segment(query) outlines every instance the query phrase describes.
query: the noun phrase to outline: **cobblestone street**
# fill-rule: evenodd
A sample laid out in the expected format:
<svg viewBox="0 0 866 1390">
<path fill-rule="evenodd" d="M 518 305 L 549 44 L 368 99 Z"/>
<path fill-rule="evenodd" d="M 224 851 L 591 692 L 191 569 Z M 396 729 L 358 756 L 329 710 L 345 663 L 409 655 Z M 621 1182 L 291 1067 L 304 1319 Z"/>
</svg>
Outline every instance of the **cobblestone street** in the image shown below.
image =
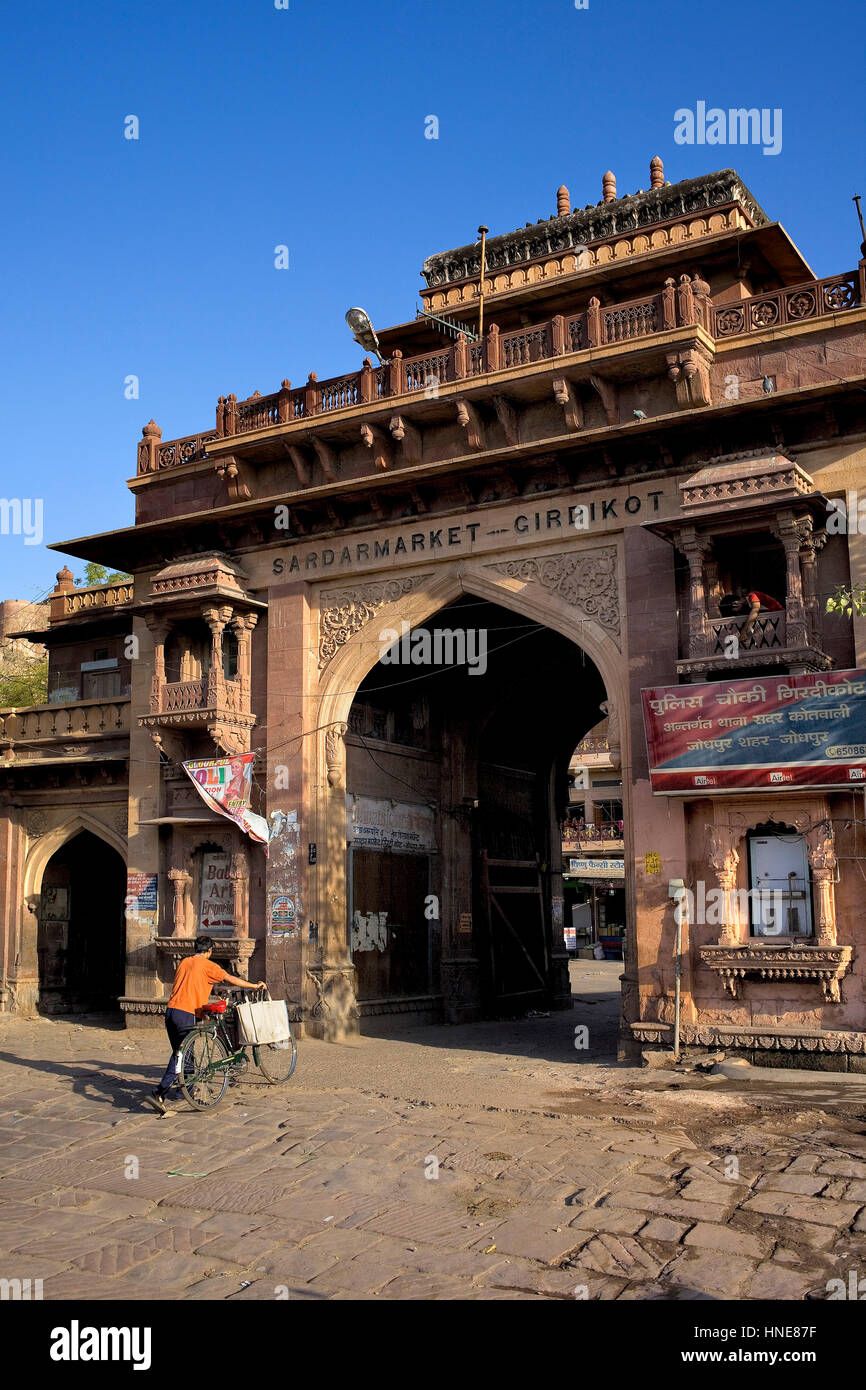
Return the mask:
<svg viewBox="0 0 866 1390">
<path fill-rule="evenodd" d="M 42 1280 L 45 1299 L 629 1299 L 827 1299 L 828 1281 L 866 1273 L 866 1079 L 812 1076 L 796 1084 L 783 1071 L 746 1080 L 617 1066 L 611 1059 L 619 965 L 603 963 L 573 972 L 575 1011 L 516 1022 L 418 1031 L 341 1047 L 302 1039 L 296 1076 L 285 1088 L 245 1083 L 213 1115 L 194 1112 L 181 1100 L 163 1120 L 140 1107 L 166 1059 L 164 1033 L 105 1027 L 105 1020 L 0 1020 L 0 1276 Z M 588 1052 L 573 1049 L 574 1026 L 591 1020 Z"/>
</svg>

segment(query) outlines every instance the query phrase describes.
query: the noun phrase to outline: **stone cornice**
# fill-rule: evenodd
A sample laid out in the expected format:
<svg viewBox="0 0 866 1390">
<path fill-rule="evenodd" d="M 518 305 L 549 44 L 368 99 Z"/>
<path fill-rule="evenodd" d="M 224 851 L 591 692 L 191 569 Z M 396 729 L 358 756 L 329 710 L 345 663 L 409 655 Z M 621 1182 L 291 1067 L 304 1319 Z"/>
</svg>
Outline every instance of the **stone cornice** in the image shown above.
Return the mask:
<svg viewBox="0 0 866 1390">
<path fill-rule="evenodd" d="M 840 1003 L 839 981 L 849 971 L 853 955 L 853 947 L 799 944 L 748 944 L 734 947 L 711 945 L 701 947 L 699 952 L 702 962 L 719 975 L 727 992 L 736 999 L 746 979 L 787 983 L 820 982 L 826 1003 Z"/>
<path fill-rule="evenodd" d="M 804 1031 L 791 1032 L 753 1025 L 713 1025 L 682 1023 L 680 1031 L 681 1041 L 688 1046 L 767 1051 L 862 1055 L 866 1054 L 866 1032 L 844 1031 Z M 673 1038 L 673 1024 L 654 1021 L 640 1021 L 629 1024 L 634 1039 L 644 1043 L 669 1045 Z"/>
<path fill-rule="evenodd" d="M 491 272 L 614 236 L 634 232 L 685 216 L 736 204 L 743 208 L 754 226 L 768 225 L 769 219 L 733 169 L 728 169 L 621 198 L 505 234 L 488 238 L 486 245 L 486 266 Z M 429 288 L 477 276 L 480 270 L 479 243 L 432 255 L 425 260 L 421 272 Z"/>
</svg>

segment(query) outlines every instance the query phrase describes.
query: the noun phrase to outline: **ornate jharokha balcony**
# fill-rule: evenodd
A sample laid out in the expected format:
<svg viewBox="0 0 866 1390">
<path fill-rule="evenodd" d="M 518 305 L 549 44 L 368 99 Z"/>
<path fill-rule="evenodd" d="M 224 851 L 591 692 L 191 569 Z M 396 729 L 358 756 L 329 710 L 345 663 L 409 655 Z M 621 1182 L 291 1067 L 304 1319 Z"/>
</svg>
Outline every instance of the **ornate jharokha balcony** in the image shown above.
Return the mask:
<svg viewBox="0 0 866 1390">
<path fill-rule="evenodd" d="M 111 699 L 92 699 L 0 711 L 0 757 L 4 766 L 72 759 L 95 759 L 113 755 L 122 757 L 130 726 L 130 701 L 128 696 Z"/>
<path fill-rule="evenodd" d="M 769 612 L 758 617 L 751 628 L 747 631 L 748 617 L 713 618 L 708 620 L 710 635 L 710 655 L 725 657 L 731 645 L 728 639 L 735 637 L 740 651 L 754 652 L 779 651 L 787 646 L 785 613 L 780 612 Z"/>
<path fill-rule="evenodd" d="M 170 683 L 154 675 L 151 690 L 150 713 L 140 719 L 141 725 L 151 730 L 158 746 L 166 745 L 166 730 L 188 731 L 206 730 L 225 753 L 248 752 L 250 731 L 255 723 L 255 715 L 249 710 L 249 691 L 240 680 L 226 679 L 221 670 L 212 668 L 207 677 Z"/>
<path fill-rule="evenodd" d="M 433 391 L 443 386 L 518 369 L 573 354 L 638 343 L 645 347 L 655 336 L 690 327 L 702 330 L 708 340 L 724 340 L 777 325 L 798 323 L 855 308 L 861 302 L 860 279 L 856 271 L 754 296 L 732 305 L 713 306 L 708 285 L 697 276 L 667 279 L 659 293 L 605 306 L 594 295 L 582 310 L 504 333 L 492 322 L 481 342 L 469 343 L 463 334 L 444 349 L 405 359 L 398 348 L 387 366 L 373 367 L 367 358 L 360 371 L 321 381 L 312 372 L 304 386 L 296 389 L 285 379 L 279 391 L 238 400 L 234 394 L 218 398 L 215 429 L 164 442 L 155 423 L 145 426 L 138 448 L 137 475 L 151 475 L 205 459 L 209 444 L 280 426 L 311 424 L 355 408 Z M 691 398 L 684 388 L 693 371 L 690 361 L 681 371 L 674 357 L 669 374 L 677 384 L 681 405 Z"/>
</svg>

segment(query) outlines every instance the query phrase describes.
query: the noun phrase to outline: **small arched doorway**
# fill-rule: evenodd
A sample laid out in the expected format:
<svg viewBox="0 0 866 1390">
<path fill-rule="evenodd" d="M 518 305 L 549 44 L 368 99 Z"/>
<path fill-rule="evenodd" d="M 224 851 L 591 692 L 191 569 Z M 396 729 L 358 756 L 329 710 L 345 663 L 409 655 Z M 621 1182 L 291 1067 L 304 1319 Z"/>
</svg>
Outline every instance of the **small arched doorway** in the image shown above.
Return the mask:
<svg viewBox="0 0 866 1390">
<path fill-rule="evenodd" d="M 40 1012 L 52 1013 L 115 1011 L 124 989 L 126 868 L 121 855 L 101 838 L 84 829 L 57 849 L 45 866 L 39 898 L 37 941 Z"/>
</svg>

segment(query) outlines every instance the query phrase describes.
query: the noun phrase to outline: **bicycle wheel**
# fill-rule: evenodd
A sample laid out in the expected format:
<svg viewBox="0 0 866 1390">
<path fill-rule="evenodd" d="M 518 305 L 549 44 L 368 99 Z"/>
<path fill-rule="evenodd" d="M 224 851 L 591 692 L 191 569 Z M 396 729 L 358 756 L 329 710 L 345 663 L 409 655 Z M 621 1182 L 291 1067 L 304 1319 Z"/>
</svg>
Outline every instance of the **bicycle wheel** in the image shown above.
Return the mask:
<svg viewBox="0 0 866 1390">
<path fill-rule="evenodd" d="M 214 1064 L 222 1062 L 230 1056 L 222 1040 L 208 1029 L 191 1031 L 183 1042 L 180 1053 L 179 1084 L 185 1098 L 193 1108 L 204 1110 L 218 1105 L 225 1095 L 229 1082 L 229 1070 L 225 1066 L 212 1071 Z"/>
<path fill-rule="evenodd" d="M 296 1066 L 297 1050 L 294 1036 L 279 1044 L 259 1044 L 253 1050 L 259 1068 L 269 1084 L 275 1085 L 287 1081 L 292 1075 Z"/>
</svg>

